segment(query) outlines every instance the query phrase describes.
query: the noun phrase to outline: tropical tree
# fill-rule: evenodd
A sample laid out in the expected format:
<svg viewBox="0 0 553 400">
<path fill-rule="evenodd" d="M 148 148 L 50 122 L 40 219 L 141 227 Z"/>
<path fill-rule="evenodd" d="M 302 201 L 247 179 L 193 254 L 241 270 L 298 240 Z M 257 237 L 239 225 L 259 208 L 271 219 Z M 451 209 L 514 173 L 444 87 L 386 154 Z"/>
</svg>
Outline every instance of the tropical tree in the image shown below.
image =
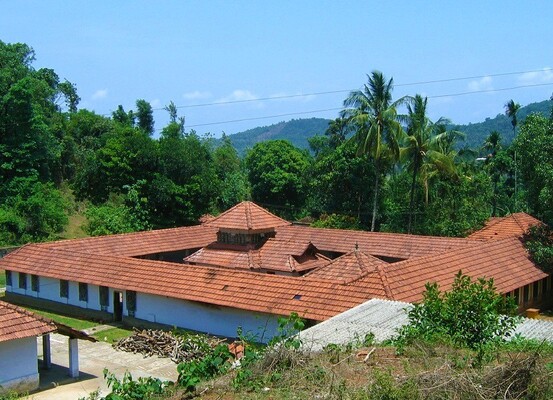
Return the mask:
<svg viewBox="0 0 553 400">
<path fill-rule="evenodd" d="M 399 159 L 400 148 L 399 144 L 403 131 L 402 127 L 397 117 L 397 107 L 404 99 L 392 103 L 393 77 L 387 81 L 382 73 L 374 70 L 368 78 L 368 84 L 364 85 L 363 90 L 352 91 L 344 102 L 344 115 L 356 130 L 353 139 L 357 144 L 357 155 L 369 154 L 374 162 L 375 170 L 375 176 L 373 188 L 373 206 L 371 226 L 371 231 L 375 230 L 378 207 L 380 180 L 381 175 L 384 171 L 385 161 L 394 162 Z"/>
<path fill-rule="evenodd" d="M 425 185 L 428 186 L 428 178 L 432 172 L 446 172 L 451 175 L 455 169 L 452 155 L 449 144 L 451 135 L 445 128 L 449 120 L 441 118 L 434 124 L 427 116 L 427 98 L 424 98 L 420 95 L 416 95 L 407 106 L 408 114 L 406 119 L 407 123 L 406 136 L 404 141 L 405 145 L 401 149 L 401 158 L 406 162 L 407 170 L 412 173 L 411 183 L 409 209 L 408 232 L 410 234 L 413 221 L 413 213 L 416 188 L 416 181 L 421 169 L 425 172 Z"/>
<path fill-rule="evenodd" d="M 505 106 L 505 113 L 507 117 L 511 119 L 511 123 L 513 127 L 513 135 L 516 136 L 516 128 L 518 124 L 517 117 L 517 113 L 521 107 L 522 106 L 518 103 L 514 103 L 516 102 L 512 99 L 506 103 Z"/>
<path fill-rule="evenodd" d="M 512 99 L 505 104 L 505 112 L 507 116 L 511 119 L 511 123 L 513 127 L 513 139 L 516 139 L 516 128 L 518 123 L 517 118 L 517 113 L 521 107 L 519 103 L 515 103 Z M 517 180 L 517 153 L 516 148 L 514 153 L 515 171 L 515 176 L 514 199 L 514 203 L 515 211 L 517 211 Z"/>
<path fill-rule="evenodd" d="M 306 174 L 311 161 L 308 153 L 300 150 L 287 141 L 283 140 L 271 140 L 257 143 L 246 155 L 245 162 L 252 193 L 252 200 L 258 202 L 286 218 L 296 218 L 305 204 L 308 184 Z"/>
</svg>

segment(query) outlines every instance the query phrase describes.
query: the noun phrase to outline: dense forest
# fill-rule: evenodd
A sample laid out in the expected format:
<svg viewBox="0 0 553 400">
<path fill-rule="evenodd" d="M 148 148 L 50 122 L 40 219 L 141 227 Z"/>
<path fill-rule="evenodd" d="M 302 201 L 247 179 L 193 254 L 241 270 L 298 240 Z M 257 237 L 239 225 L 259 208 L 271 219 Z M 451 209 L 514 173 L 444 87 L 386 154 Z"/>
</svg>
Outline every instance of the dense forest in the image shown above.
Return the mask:
<svg viewBox="0 0 553 400">
<path fill-rule="evenodd" d="M 444 118 L 434 122 L 428 119 L 426 98 L 419 95 L 393 100 L 393 80 L 376 71 L 371 73 L 362 90 L 352 92 L 345 100 L 340 117 L 327 124 L 325 133 L 309 139 L 310 152 L 284 140 L 268 140 L 257 143 L 242 156 L 226 136 L 219 140 L 187 129 L 173 102 L 164 107 L 171 119 L 156 138 L 151 104 L 139 98 L 133 111 L 120 107 L 109 117 L 79 107 L 77 85 L 58 77 L 53 69 L 33 69 L 34 51 L 28 45 L 0 43 L 0 245 L 7 246 L 66 237 L 69 221 L 78 215 L 86 235 L 95 235 L 197 224 L 201 215 L 216 214 L 242 200 L 250 199 L 285 218 L 327 227 L 341 227 L 434 235 L 462 236 L 479 227 L 490 216 L 526 211 L 551 224 L 553 220 L 553 117 L 534 114 L 523 117 L 516 101 L 506 102 L 505 120 L 509 123 L 514 140 L 510 146 L 498 131 L 487 132 L 485 138 L 471 148 L 457 145 L 465 135 Z M 400 106 L 407 110 L 403 116 L 397 112 Z"/>
</svg>

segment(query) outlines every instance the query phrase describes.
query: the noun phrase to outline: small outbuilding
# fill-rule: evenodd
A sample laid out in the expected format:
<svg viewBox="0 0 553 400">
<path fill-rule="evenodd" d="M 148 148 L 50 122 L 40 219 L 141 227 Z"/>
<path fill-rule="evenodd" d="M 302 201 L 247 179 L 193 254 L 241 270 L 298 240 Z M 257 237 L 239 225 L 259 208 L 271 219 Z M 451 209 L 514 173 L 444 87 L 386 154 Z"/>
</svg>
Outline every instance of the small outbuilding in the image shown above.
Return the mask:
<svg viewBox="0 0 553 400">
<path fill-rule="evenodd" d="M 36 315 L 22 308 L 0 301 L 0 393 L 9 391 L 26 392 L 36 389 L 39 385 L 39 379 L 37 345 L 37 337 L 51 333 L 57 329 L 56 325 L 51 321 Z"/>
</svg>

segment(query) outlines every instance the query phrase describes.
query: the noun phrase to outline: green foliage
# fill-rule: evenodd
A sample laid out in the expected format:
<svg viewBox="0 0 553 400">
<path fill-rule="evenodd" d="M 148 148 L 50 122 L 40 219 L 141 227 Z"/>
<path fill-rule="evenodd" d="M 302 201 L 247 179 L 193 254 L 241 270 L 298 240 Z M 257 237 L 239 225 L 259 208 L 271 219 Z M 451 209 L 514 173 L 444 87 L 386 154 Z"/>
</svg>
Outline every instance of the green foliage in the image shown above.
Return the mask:
<svg viewBox="0 0 553 400">
<path fill-rule="evenodd" d="M 516 311 L 516 306 L 512 298 L 505 298 L 496 292 L 492 279 L 487 280 L 480 278 L 474 282 L 467 276 L 459 272 L 456 276 L 450 292 L 441 292 L 437 283 L 427 283 L 423 302 L 414 306 L 408 313 L 409 323 L 400 330 L 399 340 L 400 344 L 417 339 L 432 340 L 439 338 L 447 338 L 457 345 L 478 351 L 477 362 L 481 362 L 485 354 L 491 350 L 495 344 L 503 342 L 511 335 L 517 321 L 513 316 Z"/>
<path fill-rule="evenodd" d="M 179 376 L 178 379 L 178 385 L 183 388 L 188 392 L 193 392 L 201 381 L 206 380 L 225 373 L 230 367 L 230 361 L 232 356 L 226 344 L 219 344 L 214 348 L 207 352 L 207 354 L 201 359 L 180 363 L 177 368 Z"/>
<path fill-rule="evenodd" d="M 307 207 L 311 214 L 317 216 L 324 214 L 332 214 L 354 216 L 356 221 L 354 225 L 368 224 L 371 212 L 370 201 L 372 197 L 372 192 L 374 177 L 374 166 L 366 155 L 356 156 L 355 143 L 349 141 L 339 145 L 336 149 L 319 155 L 315 160 L 309 174 L 310 188 L 310 196 L 308 200 Z M 332 220 L 328 222 L 339 222 Z"/>
<path fill-rule="evenodd" d="M 314 221 L 311 225 L 312 227 L 321 228 L 346 229 L 361 230 L 362 228 L 359 222 L 356 218 L 350 216 L 337 214 L 322 214 L 318 220 Z"/>
<path fill-rule="evenodd" d="M 10 391 L 6 393 L 0 393 L 0 400 L 13 400 L 22 399 L 26 395 L 15 393 L 17 392 L 15 392 Z M 2 386 L 0 384 L 0 391 L 2 390 Z"/>
<path fill-rule="evenodd" d="M 553 230 L 548 226 L 544 224 L 531 227 L 523 237 L 525 245 L 528 250 L 533 261 L 543 270 L 549 273 L 553 271 Z"/>
<path fill-rule="evenodd" d="M 220 183 L 220 189 L 217 198 L 217 208 L 220 210 L 225 210 L 250 197 L 250 188 L 246 173 L 243 170 L 241 161 L 236 150 L 227 136 L 223 134 L 221 145 L 217 147 L 213 153 L 213 161 L 218 180 Z"/>
<path fill-rule="evenodd" d="M 146 400 L 154 398 L 157 395 L 165 394 L 170 386 L 171 386 L 169 382 L 164 382 L 157 378 L 150 377 L 146 378 L 139 377 L 137 381 L 133 379 L 130 373 L 126 372 L 121 380 L 117 379 L 115 375 L 104 368 L 104 377 L 107 381 L 108 386 L 111 390 L 111 393 L 101 400 Z"/>
<path fill-rule="evenodd" d="M 518 131 L 519 133 L 514 144 L 515 151 L 517 152 L 517 163 L 520 173 L 524 180 L 524 185 L 527 191 L 527 198 L 530 211 L 544 222 L 550 225 L 553 224 L 553 120 L 547 118 L 537 114 L 529 115 Z"/>
<path fill-rule="evenodd" d="M 140 180 L 133 185 L 127 185 L 123 188 L 128 192 L 124 195 L 113 196 L 108 202 L 97 206 L 91 205 L 86 209 L 85 214 L 87 218 L 87 222 L 83 229 L 90 235 L 95 236 L 120 233 L 126 233 L 151 229 L 151 225 L 149 221 L 148 206 L 148 199 L 141 196 L 140 192 L 146 183 L 146 180 Z"/>
<path fill-rule="evenodd" d="M 55 238 L 56 234 L 60 233 L 67 222 L 66 210 L 67 204 L 60 192 L 50 183 L 45 184 L 38 181 L 36 177 L 14 178 L 11 182 L 0 189 L 0 198 L 4 202 L 0 207 L 0 245 L 11 245 L 24 243 L 33 240 L 41 241 Z"/>
<path fill-rule="evenodd" d="M 289 217 L 295 216 L 302 208 L 306 199 L 307 183 L 305 174 L 310 164 L 310 158 L 306 153 L 301 151 L 285 140 L 273 140 L 256 144 L 246 155 L 245 162 L 252 189 L 252 199 L 281 214 L 285 214 Z"/>
<path fill-rule="evenodd" d="M 452 177 L 439 175 L 435 176 L 428 190 L 428 203 L 424 193 L 424 186 L 420 186 L 415 199 L 414 216 L 414 228 L 412 233 L 419 234 L 441 236 L 464 236 L 482 226 L 489 216 L 490 212 L 490 201 L 492 197 L 492 186 L 488 176 L 482 172 L 461 172 L 458 176 Z M 384 220 L 381 230 L 391 232 L 406 232 L 408 217 L 410 174 L 403 172 L 390 177 L 386 182 L 384 189 Z"/>
</svg>

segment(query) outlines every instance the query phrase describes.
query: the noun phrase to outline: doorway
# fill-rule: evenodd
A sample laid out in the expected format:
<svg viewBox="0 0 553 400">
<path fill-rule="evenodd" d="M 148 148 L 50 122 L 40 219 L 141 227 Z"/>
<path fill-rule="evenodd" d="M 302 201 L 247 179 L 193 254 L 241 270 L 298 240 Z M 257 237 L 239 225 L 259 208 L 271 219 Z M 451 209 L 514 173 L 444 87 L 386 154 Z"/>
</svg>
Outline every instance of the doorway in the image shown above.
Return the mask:
<svg viewBox="0 0 553 400">
<path fill-rule="evenodd" d="M 123 297 L 122 292 L 114 291 L 113 300 L 114 317 L 114 321 L 122 321 L 123 313 Z"/>
</svg>

